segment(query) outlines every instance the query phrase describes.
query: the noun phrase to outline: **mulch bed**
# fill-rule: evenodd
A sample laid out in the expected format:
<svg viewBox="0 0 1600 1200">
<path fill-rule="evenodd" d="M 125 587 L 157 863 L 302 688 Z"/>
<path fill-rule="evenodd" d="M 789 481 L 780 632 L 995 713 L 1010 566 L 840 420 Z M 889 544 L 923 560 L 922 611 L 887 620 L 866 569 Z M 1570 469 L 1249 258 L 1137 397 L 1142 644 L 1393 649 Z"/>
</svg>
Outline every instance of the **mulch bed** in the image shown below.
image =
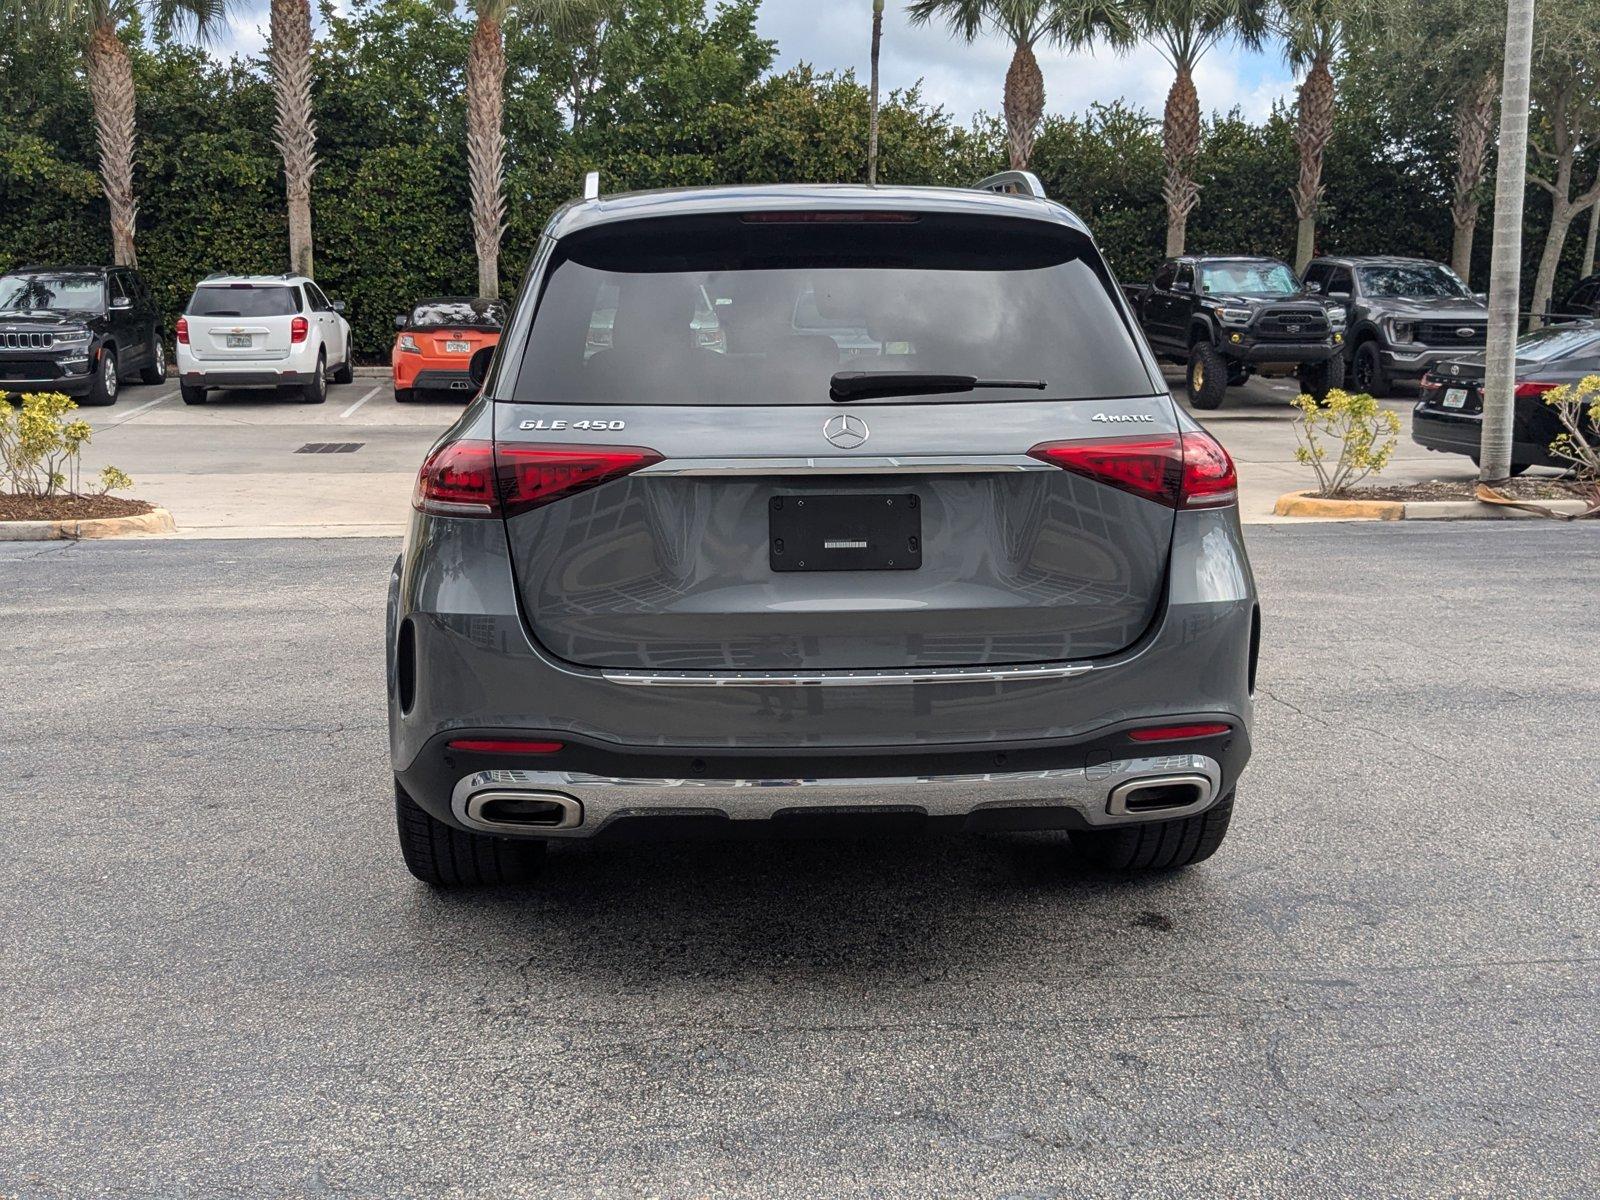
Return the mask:
<svg viewBox="0 0 1600 1200">
<path fill-rule="evenodd" d="M 1355 488 L 1340 494 L 1337 499 L 1411 501 L 1454 501 L 1475 499 L 1476 480 L 1432 480 L 1412 484 Z M 1531 501 L 1574 499 L 1592 499 L 1593 491 L 1569 480 L 1546 478 L 1518 478 L 1497 486 L 1496 490 L 1513 499 Z"/>
<path fill-rule="evenodd" d="M 141 515 L 153 511 L 155 506 L 147 502 L 110 496 L 61 496 L 43 497 L 0 494 L 0 521 L 67 520 L 80 520 Z"/>
</svg>

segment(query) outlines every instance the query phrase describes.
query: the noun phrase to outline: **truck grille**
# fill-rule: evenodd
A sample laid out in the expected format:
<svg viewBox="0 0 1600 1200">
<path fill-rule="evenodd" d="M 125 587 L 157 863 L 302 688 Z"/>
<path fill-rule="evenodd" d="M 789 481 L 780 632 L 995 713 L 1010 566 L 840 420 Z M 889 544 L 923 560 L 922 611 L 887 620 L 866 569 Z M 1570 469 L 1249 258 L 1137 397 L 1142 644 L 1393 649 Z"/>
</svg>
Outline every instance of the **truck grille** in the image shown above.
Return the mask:
<svg viewBox="0 0 1600 1200">
<path fill-rule="evenodd" d="M 54 340 L 53 334 L 46 332 L 0 332 L 0 349 L 48 349 L 53 346 Z"/>
<path fill-rule="evenodd" d="M 1319 308 L 1270 308 L 1257 319 L 1254 332 L 1262 339 L 1293 341 L 1318 340 L 1327 336 L 1329 328 L 1325 312 Z"/>
<path fill-rule="evenodd" d="M 1416 336 L 1418 341 L 1429 346 L 1451 346 L 1480 347 L 1486 345 L 1486 324 L 1481 321 L 1428 321 L 1417 324 Z"/>
</svg>

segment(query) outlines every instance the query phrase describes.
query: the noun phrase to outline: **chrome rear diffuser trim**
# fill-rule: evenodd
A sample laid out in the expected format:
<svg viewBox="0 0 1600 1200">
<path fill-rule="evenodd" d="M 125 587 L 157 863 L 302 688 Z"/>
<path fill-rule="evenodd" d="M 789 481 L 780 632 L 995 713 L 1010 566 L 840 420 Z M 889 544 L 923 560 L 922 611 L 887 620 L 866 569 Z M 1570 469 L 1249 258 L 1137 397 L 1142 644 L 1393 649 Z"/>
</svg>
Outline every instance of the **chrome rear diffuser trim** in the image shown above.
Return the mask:
<svg viewBox="0 0 1600 1200">
<path fill-rule="evenodd" d="M 1094 669 L 1090 664 L 1075 663 L 1011 667 L 876 671 L 871 670 L 841 671 L 780 672 L 776 671 L 710 672 L 604 670 L 600 673 L 607 681 L 626 686 L 655 687 L 852 687 L 958 683 L 985 683 L 1069 678 L 1087 673 Z"/>
</svg>

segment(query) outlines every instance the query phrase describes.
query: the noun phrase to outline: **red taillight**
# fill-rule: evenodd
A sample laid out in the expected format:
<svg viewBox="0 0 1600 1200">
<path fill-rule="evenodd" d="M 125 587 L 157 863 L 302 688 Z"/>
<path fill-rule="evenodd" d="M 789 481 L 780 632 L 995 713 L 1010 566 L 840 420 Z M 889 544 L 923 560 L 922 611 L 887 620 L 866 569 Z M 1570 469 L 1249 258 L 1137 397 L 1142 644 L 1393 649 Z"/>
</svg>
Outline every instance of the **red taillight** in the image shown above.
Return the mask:
<svg viewBox="0 0 1600 1200">
<path fill-rule="evenodd" d="M 450 749 L 472 752 L 500 754 L 535 755 L 544 755 L 558 752 L 564 748 L 564 742 L 506 739 L 454 739 L 447 744 Z"/>
<path fill-rule="evenodd" d="M 660 461 L 662 456 L 650 449 L 630 446 L 530 445 L 511 444 L 497 447 L 496 461 L 505 515 L 509 517 L 594 487 Z"/>
<path fill-rule="evenodd" d="M 309 330 L 308 320 L 302 316 L 294 316 L 291 321 L 290 331 L 292 344 L 302 344 L 307 338 Z"/>
<path fill-rule="evenodd" d="M 1202 507 L 1227 505 L 1236 501 L 1237 480 L 1233 462 L 1221 445 L 1208 434 L 1196 431 L 1181 434 L 1047 443 L 1036 445 L 1028 452 L 1031 457 L 1170 507 Z"/>
<path fill-rule="evenodd" d="M 1199 723 L 1195 724 L 1149 727 L 1129 731 L 1127 736 L 1132 740 L 1140 742 L 1163 742 L 1221 735 L 1230 732 L 1230 726 L 1224 723 Z"/>
<path fill-rule="evenodd" d="M 419 473 L 413 496 L 413 506 L 420 511 L 448 516 L 487 517 L 499 515 L 500 509 L 495 478 L 494 450 L 491 442 L 465 440 L 447 444 L 430 453 Z"/>
<path fill-rule="evenodd" d="M 189 345 L 189 330 L 186 317 L 181 316 L 176 320 L 175 331 L 175 336 L 178 344 Z"/>
<path fill-rule="evenodd" d="M 420 511 L 444 515 L 473 517 L 512 516 L 594 487 L 661 460 L 658 453 L 641 447 L 532 445 L 495 446 L 487 441 L 464 440 L 443 446 L 430 454 L 419 473 L 412 504 Z"/>
<path fill-rule="evenodd" d="M 1533 381 L 1528 381 L 1516 384 L 1514 394 L 1516 398 L 1539 399 L 1559 385 L 1555 382 Z"/>
</svg>

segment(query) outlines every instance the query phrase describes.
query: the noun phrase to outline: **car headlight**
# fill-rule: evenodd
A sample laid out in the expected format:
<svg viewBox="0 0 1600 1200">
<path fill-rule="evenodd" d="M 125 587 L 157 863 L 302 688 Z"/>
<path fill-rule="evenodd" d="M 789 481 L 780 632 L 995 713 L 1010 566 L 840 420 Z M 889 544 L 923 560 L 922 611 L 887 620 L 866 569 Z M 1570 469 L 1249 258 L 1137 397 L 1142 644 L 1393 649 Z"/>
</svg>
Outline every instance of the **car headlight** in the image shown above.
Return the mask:
<svg viewBox="0 0 1600 1200">
<path fill-rule="evenodd" d="M 1255 315 L 1253 310 L 1246 308 L 1237 308 L 1219 307 L 1216 311 L 1217 317 L 1224 325 L 1240 327 L 1249 325 Z"/>
<path fill-rule="evenodd" d="M 402 334 L 399 338 L 399 347 L 402 351 L 415 352 L 420 353 L 420 348 L 415 341 L 411 334 Z"/>
<path fill-rule="evenodd" d="M 91 339 L 91 333 L 86 329 L 68 330 L 56 332 L 53 336 L 53 346 L 66 349 L 86 348 Z"/>
<path fill-rule="evenodd" d="M 1347 311 L 1341 307 L 1334 307 L 1327 310 L 1327 317 L 1330 328 L 1335 331 L 1341 331 L 1346 327 L 1348 319 Z"/>
<path fill-rule="evenodd" d="M 1391 320 L 1389 324 L 1391 336 L 1394 342 L 1403 344 L 1410 343 L 1414 340 L 1415 326 L 1413 322 L 1407 321 Z"/>
</svg>

